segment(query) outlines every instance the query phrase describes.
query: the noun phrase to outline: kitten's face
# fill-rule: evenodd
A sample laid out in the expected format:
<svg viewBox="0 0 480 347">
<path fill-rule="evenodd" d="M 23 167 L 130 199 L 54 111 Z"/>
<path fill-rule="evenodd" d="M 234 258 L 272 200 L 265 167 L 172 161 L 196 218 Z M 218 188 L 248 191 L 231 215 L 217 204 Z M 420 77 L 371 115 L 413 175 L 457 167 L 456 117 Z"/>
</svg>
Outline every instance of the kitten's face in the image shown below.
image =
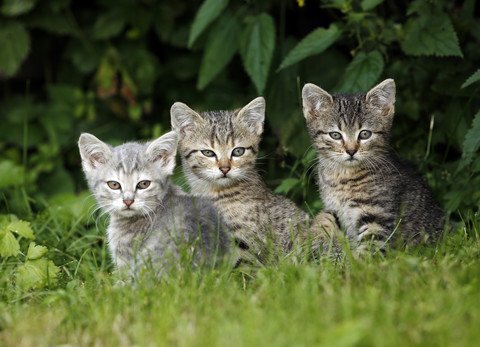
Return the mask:
<svg viewBox="0 0 480 347">
<path fill-rule="evenodd" d="M 394 113 L 395 87 L 394 81 L 390 79 L 383 82 L 366 94 L 346 95 L 331 95 L 313 84 L 304 85 L 303 94 L 304 113 L 307 123 L 307 128 L 310 134 L 322 165 L 348 168 L 366 165 L 373 166 L 384 160 L 383 155 L 388 151 L 390 130 Z"/>
<path fill-rule="evenodd" d="M 128 143 L 113 148 L 90 134 L 82 134 L 79 141 L 79 147 L 82 158 L 82 164 L 89 186 L 101 208 L 108 213 L 123 217 L 145 216 L 152 212 L 162 201 L 168 188 L 169 180 L 175 166 L 176 136 L 175 132 L 171 132 L 148 144 Z"/>
<path fill-rule="evenodd" d="M 180 103 L 173 104 L 171 112 L 173 129 L 178 129 L 179 137 L 179 148 L 182 159 L 184 171 L 190 183 L 196 190 L 203 185 L 209 189 L 213 187 L 220 189 L 234 185 L 243 180 L 248 180 L 249 175 L 254 169 L 259 144 L 263 130 L 263 125 L 265 104 L 263 98 L 257 98 L 239 111 L 226 111 L 208 112 L 200 114 L 192 110 L 185 105 Z"/>
</svg>

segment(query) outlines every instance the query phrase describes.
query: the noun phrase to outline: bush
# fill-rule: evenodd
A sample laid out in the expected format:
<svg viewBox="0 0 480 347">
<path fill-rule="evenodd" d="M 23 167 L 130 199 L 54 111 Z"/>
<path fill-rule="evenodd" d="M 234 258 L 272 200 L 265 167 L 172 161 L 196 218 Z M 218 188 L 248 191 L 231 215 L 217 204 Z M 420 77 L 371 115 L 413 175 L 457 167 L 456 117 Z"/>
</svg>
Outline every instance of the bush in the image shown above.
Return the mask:
<svg viewBox="0 0 480 347">
<path fill-rule="evenodd" d="M 474 15 L 475 1 L 419 0 L 400 3 L 388 0 L 262 1 L 239 1 L 217 0 L 161 2 L 149 0 L 102 0 L 97 4 L 64 0 L 29 1 L 5 1 L 1 6 L 0 42 L 0 78 L 4 79 L 0 103 L 0 187 L 2 191 L 1 213 L 13 213 L 25 219 L 49 206 L 51 199 L 60 194 L 75 194 L 85 189 L 76 144 L 80 132 L 89 131 L 112 143 L 157 137 L 170 129 L 169 109 L 173 102 L 182 101 L 197 109 L 219 109 L 240 107 L 259 94 L 265 95 L 267 102 L 267 126 L 262 147 L 262 171 L 268 184 L 314 210 L 321 208 L 310 168 L 313 158 L 301 111 L 300 89 L 305 82 L 313 82 L 332 92 L 355 92 L 367 90 L 386 77 L 394 77 L 398 89 L 396 117 L 393 130 L 393 149 L 414 162 L 422 170 L 444 208 L 458 216 L 478 208 L 480 159 L 477 155 L 480 144 L 480 69 L 480 20 Z"/>
</svg>

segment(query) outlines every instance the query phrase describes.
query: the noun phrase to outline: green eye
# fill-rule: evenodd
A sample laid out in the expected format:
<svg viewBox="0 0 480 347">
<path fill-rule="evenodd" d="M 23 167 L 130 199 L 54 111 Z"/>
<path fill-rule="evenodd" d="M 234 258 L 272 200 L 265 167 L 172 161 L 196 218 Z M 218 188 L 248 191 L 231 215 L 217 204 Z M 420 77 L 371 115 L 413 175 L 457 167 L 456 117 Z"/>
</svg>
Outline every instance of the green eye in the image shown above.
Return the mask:
<svg viewBox="0 0 480 347">
<path fill-rule="evenodd" d="M 137 185 L 136 188 L 139 189 L 145 189 L 149 187 L 151 183 L 151 181 L 145 180 L 144 181 L 140 181 Z"/>
<path fill-rule="evenodd" d="M 342 139 L 342 135 L 338 132 L 330 132 L 329 134 L 331 138 L 335 140 L 339 140 Z"/>
<path fill-rule="evenodd" d="M 215 152 L 214 152 L 210 150 L 202 150 L 201 153 L 207 157 L 212 157 L 216 156 Z"/>
<path fill-rule="evenodd" d="M 112 189 L 113 190 L 117 190 L 121 188 L 121 187 L 120 183 L 119 183 L 115 181 L 108 181 L 107 183 L 108 187 Z"/>
<path fill-rule="evenodd" d="M 238 148 L 234 148 L 232 152 L 232 156 L 242 156 L 245 152 L 245 148 L 241 147 L 236 147 Z"/>
<path fill-rule="evenodd" d="M 364 139 L 362 140 L 370 138 L 372 134 L 372 132 L 367 130 L 362 130 L 359 135 L 359 139 Z"/>
</svg>

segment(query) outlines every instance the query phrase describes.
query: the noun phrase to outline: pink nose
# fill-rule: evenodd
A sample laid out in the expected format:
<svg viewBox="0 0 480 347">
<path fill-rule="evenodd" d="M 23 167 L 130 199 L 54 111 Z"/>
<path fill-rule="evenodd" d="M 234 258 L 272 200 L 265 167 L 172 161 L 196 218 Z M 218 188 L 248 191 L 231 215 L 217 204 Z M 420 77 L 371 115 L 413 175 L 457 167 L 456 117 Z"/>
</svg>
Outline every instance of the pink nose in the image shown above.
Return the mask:
<svg viewBox="0 0 480 347">
<path fill-rule="evenodd" d="M 221 166 L 220 168 L 219 166 L 220 171 L 225 175 L 229 172 L 231 168 L 228 166 Z"/>
<path fill-rule="evenodd" d="M 124 204 L 128 207 L 130 207 L 134 202 L 134 200 L 123 200 Z"/>
<path fill-rule="evenodd" d="M 347 149 L 346 152 L 351 156 L 352 156 L 358 151 L 355 149 Z"/>
</svg>

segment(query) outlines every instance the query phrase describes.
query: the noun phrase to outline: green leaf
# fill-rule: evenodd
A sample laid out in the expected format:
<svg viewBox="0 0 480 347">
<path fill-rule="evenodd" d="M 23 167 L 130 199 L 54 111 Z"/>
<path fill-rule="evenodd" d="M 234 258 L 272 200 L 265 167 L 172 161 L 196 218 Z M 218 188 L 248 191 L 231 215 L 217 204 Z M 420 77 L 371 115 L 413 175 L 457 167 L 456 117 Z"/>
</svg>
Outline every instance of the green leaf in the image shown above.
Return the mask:
<svg viewBox="0 0 480 347">
<path fill-rule="evenodd" d="M 240 52 L 245 69 L 253 82 L 259 94 L 262 94 L 265 86 L 275 45 L 275 25 L 271 16 L 265 13 L 263 13 L 255 17 L 251 17 L 247 18 L 247 25 L 242 32 L 240 39 Z"/>
<path fill-rule="evenodd" d="M 353 60 L 348 66 L 345 72 L 344 77 L 338 89 L 341 92 L 351 93 L 365 91 L 372 87 L 382 73 L 384 66 L 383 56 L 377 51 L 373 51 L 368 54 L 361 52 L 357 54 Z"/>
<path fill-rule="evenodd" d="M 287 193 L 295 186 L 300 182 L 298 179 L 294 178 L 286 178 L 288 179 L 284 179 L 280 185 L 273 191 L 276 193 Z"/>
<path fill-rule="evenodd" d="M 73 29 L 68 19 L 65 15 L 58 13 L 34 13 L 28 17 L 25 22 L 29 28 L 32 27 L 41 29 L 53 34 L 60 35 L 69 35 L 73 34 Z"/>
<path fill-rule="evenodd" d="M 195 16 L 190 32 L 188 43 L 188 47 L 191 48 L 195 41 L 210 23 L 218 17 L 228 4 L 229 0 L 205 0 L 200 7 Z"/>
<path fill-rule="evenodd" d="M 328 29 L 318 28 L 308 35 L 290 51 L 281 64 L 277 71 L 281 70 L 298 62 L 310 56 L 318 54 L 322 52 L 332 45 L 340 36 L 341 32 L 337 24 L 333 23 Z"/>
<path fill-rule="evenodd" d="M 93 27 L 93 38 L 97 40 L 102 40 L 109 39 L 118 35 L 124 28 L 126 24 L 126 16 L 118 9 L 114 9 L 99 16 L 96 21 Z"/>
<path fill-rule="evenodd" d="M 468 163 L 472 160 L 474 153 L 476 153 L 480 147 L 480 110 L 475 116 L 471 127 L 465 136 L 465 139 L 463 145 L 462 159 Z"/>
<path fill-rule="evenodd" d="M 22 166 L 16 164 L 12 161 L 8 160 L 2 160 L 0 163 L 0 188 L 5 188 L 11 186 L 16 187 L 21 186 L 24 182 L 24 170 Z"/>
<path fill-rule="evenodd" d="M 34 7 L 37 0 L 4 0 L 1 9 L 1 13 L 6 16 L 16 16 L 29 12 Z"/>
<path fill-rule="evenodd" d="M 21 287 L 26 290 L 34 288 L 40 288 L 44 287 L 48 284 L 55 284 L 57 281 L 58 274 L 60 270 L 52 261 L 45 259 L 40 259 L 36 260 L 28 260 L 25 264 L 18 267 L 16 278 L 16 283 Z"/>
<path fill-rule="evenodd" d="M 96 202 L 92 195 L 87 191 L 79 195 L 75 194 L 60 194 L 55 196 L 48 201 L 49 206 L 48 209 L 49 213 L 56 216 L 59 220 L 70 226 L 72 226 L 78 223 L 87 223 L 91 213 L 95 208 Z"/>
<path fill-rule="evenodd" d="M 450 19 L 447 14 L 441 13 L 422 14 L 417 18 L 413 18 L 409 19 L 405 27 L 406 28 L 405 39 L 401 45 L 404 52 L 409 55 L 419 56 L 420 55 L 449 56 L 453 56 L 464 57 L 459 45 L 457 36 Z"/>
<path fill-rule="evenodd" d="M 480 79 L 480 69 L 478 69 L 475 73 L 468 78 L 462 85 L 461 88 L 464 88 L 474 83 L 479 81 Z"/>
<path fill-rule="evenodd" d="M 14 235 L 9 231 L 5 231 L 4 235 L 0 240 L 0 256 L 3 257 L 16 256 L 20 251 L 20 247 L 18 242 Z"/>
<path fill-rule="evenodd" d="M 7 231 L 8 230 L 21 236 L 30 239 L 34 239 L 35 237 L 33 231 L 30 226 L 30 223 L 25 221 L 17 220 L 19 221 L 14 221 L 10 223 L 7 227 Z"/>
<path fill-rule="evenodd" d="M 361 7 L 363 11 L 368 11 L 374 8 L 383 2 L 385 0 L 363 0 L 361 3 Z"/>
<path fill-rule="evenodd" d="M 30 47 L 30 37 L 24 26 L 18 22 L 5 22 L 0 25 L 0 40 L 1 44 L 0 55 L 0 73 L 4 73 L 8 76 L 13 76 L 18 70 L 21 64 L 28 55 Z"/>
<path fill-rule="evenodd" d="M 240 31 L 240 26 L 235 16 L 223 16 L 220 20 L 210 34 L 207 41 L 205 51 L 201 63 L 197 85 L 197 89 L 201 90 L 211 82 L 224 68 L 232 59 L 238 48 L 238 42 Z"/>
<path fill-rule="evenodd" d="M 44 256 L 48 251 L 47 247 L 34 244 L 36 243 L 34 242 L 30 242 L 26 257 L 27 260 L 33 260 L 38 259 Z"/>
</svg>

